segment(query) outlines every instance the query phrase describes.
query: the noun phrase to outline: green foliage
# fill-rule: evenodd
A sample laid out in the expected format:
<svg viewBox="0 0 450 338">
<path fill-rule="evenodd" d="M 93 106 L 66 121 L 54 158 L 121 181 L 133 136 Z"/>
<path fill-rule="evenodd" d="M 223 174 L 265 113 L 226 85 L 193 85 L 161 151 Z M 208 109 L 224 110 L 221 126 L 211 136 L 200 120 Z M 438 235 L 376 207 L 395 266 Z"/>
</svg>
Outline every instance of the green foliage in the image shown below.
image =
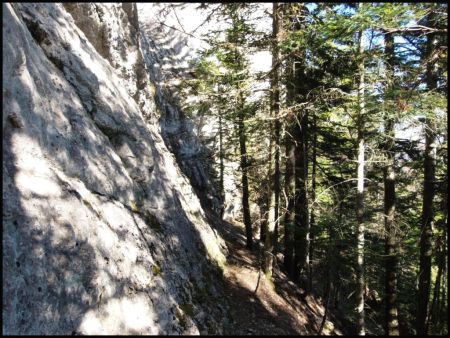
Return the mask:
<svg viewBox="0 0 450 338">
<path fill-rule="evenodd" d="M 308 207 L 314 211 L 313 248 L 313 282 L 316 292 L 324 296 L 326 276 L 330 273 L 334 289 L 333 293 L 340 313 L 353 312 L 356 269 L 355 217 L 357 126 L 360 98 L 358 94 L 358 64 L 364 59 L 365 76 L 364 100 L 366 109 L 364 134 L 366 141 L 365 185 L 366 261 L 367 287 L 373 297 L 368 299 L 368 330 L 376 335 L 383 332 L 384 306 L 380 301 L 385 295 L 384 266 L 385 248 L 384 209 L 383 199 L 384 189 L 383 172 L 387 158 L 385 150 L 387 139 L 385 121 L 394 119 L 396 132 L 395 144 L 396 202 L 395 224 L 399 257 L 398 285 L 400 334 L 413 334 L 417 305 L 416 282 L 418 269 L 420 228 L 423 204 L 423 124 L 418 117 L 436 120 L 437 146 L 435 216 L 433 258 L 442 247 L 441 243 L 446 235 L 446 225 L 447 139 L 447 40 L 443 33 L 436 33 L 437 52 L 430 57 L 426 56 L 428 30 L 410 30 L 428 26 L 429 13 L 433 13 L 432 25 L 446 30 L 446 5 L 434 3 L 364 3 L 360 5 L 341 3 L 318 3 L 312 6 L 295 3 L 283 4 L 283 31 L 278 45 L 283 61 L 280 67 L 283 90 L 291 84 L 300 105 L 293 106 L 285 101 L 281 102 L 281 120 L 285 135 L 300 112 L 307 112 L 310 120 L 315 116 L 316 124 L 309 123 L 309 165 L 308 190 L 312 190 L 312 144 L 316 136 L 317 165 L 315 198 Z M 196 78 L 185 83 L 186 96 L 195 94 L 201 99 L 187 106 L 193 115 L 220 118 L 224 125 L 224 155 L 227 160 L 239 161 L 238 134 L 234 125 L 240 114 L 244 114 L 248 147 L 250 187 L 250 199 L 263 208 L 269 183 L 267 153 L 271 131 L 269 122 L 270 92 L 255 103 L 248 100 L 256 80 L 249 72 L 249 46 L 271 47 L 273 38 L 256 31 L 249 22 L 249 12 L 254 4 L 222 4 L 219 14 L 230 23 L 223 33 L 210 37 L 211 48 L 205 51 L 195 65 Z M 433 62 L 437 71 L 437 89 L 430 91 L 425 80 L 427 70 Z M 394 57 L 389 60 L 383 40 L 388 32 L 394 34 Z M 357 32 L 364 32 L 365 48 L 360 56 L 357 52 Z M 431 332 L 447 332 L 440 319 L 431 324 Z M 284 228 L 296 229 L 295 224 L 280 224 L 280 234 Z M 295 60 L 299 78 L 293 77 L 292 60 Z M 282 218 L 287 197 L 282 194 L 281 208 Z M 448 308 L 444 303 L 438 317 L 442 317 Z M 407 135 L 400 129 L 413 130 L 414 135 Z M 433 259 L 434 278 L 438 262 Z M 238 105 L 239 93 L 244 97 Z"/>
<path fill-rule="evenodd" d="M 184 304 L 180 304 L 180 307 L 183 312 L 190 317 L 193 317 L 194 313 L 194 309 L 192 304 L 188 303 L 182 303 Z"/>
</svg>

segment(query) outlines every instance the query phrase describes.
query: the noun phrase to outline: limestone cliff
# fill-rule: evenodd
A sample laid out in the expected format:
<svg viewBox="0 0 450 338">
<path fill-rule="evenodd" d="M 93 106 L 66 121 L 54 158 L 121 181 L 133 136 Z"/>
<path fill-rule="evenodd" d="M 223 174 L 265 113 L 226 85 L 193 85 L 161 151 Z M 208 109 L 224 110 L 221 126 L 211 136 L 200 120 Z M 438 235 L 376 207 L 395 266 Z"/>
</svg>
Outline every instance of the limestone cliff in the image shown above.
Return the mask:
<svg viewBox="0 0 450 338">
<path fill-rule="evenodd" d="M 178 85 L 181 79 L 188 77 L 192 70 L 188 61 L 193 59 L 195 51 L 192 41 L 186 33 L 180 32 L 163 25 L 167 13 L 161 13 L 158 4 L 140 4 L 138 10 L 143 19 L 139 21 L 140 43 L 144 61 L 151 79 L 155 86 L 155 102 L 160 114 L 161 134 L 169 149 L 174 153 L 182 171 L 187 175 L 192 185 L 199 196 L 203 206 L 219 215 L 223 214 L 223 199 L 213 185 L 209 173 L 213 172 L 212 165 L 212 151 L 203 144 L 195 132 L 196 123 L 188 118 L 185 113 L 180 107 L 178 93 Z M 191 20 L 192 16 L 186 19 Z"/>
<path fill-rule="evenodd" d="M 223 308 L 217 307 L 210 296 L 221 297 L 210 277 L 225 260 L 223 242 L 208 223 L 199 198 L 164 142 L 157 121 L 163 95 L 155 103 L 139 41 L 139 27 L 136 6 L 129 4 L 3 4 L 3 334 L 154 334 L 220 332 L 220 324 L 214 319 L 223 317 Z"/>
</svg>

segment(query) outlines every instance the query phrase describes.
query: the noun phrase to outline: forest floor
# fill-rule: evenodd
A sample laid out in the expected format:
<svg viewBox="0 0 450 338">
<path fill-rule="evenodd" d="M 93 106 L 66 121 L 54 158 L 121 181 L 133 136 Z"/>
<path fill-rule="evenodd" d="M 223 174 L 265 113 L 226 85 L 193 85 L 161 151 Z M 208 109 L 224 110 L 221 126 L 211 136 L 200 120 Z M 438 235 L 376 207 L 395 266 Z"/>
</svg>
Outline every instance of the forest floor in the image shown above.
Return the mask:
<svg viewBox="0 0 450 338">
<path fill-rule="evenodd" d="M 226 242 L 229 250 L 229 255 L 227 259 L 227 265 L 224 271 L 224 280 L 227 285 L 225 289 L 230 308 L 228 323 L 224 329 L 224 334 L 263 335 L 280 334 L 291 335 L 313 335 L 317 334 L 323 319 L 324 308 L 316 298 L 309 296 L 302 296 L 303 290 L 295 284 L 275 265 L 273 283 L 266 278 L 263 271 L 259 269 L 262 252 L 262 246 L 255 241 L 255 247 L 252 252 L 245 247 L 245 238 L 243 224 L 222 221 L 216 228 Z M 322 335 L 342 335 L 341 331 L 334 327 L 333 323 L 327 320 L 322 331 Z"/>
</svg>

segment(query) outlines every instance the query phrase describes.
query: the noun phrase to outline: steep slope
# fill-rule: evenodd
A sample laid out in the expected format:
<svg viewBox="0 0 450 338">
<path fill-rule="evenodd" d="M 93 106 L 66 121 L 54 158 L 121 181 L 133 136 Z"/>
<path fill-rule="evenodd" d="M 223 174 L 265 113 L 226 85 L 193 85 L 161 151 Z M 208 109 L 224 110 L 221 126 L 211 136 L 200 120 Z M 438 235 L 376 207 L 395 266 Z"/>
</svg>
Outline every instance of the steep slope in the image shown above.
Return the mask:
<svg viewBox="0 0 450 338">
<path fill-rule="evenodd" d="M 322 334 L 323 335 L 342 335 L 342 331 L 336 324 L 336 318 L 331 314 L 327 313 L 327 321 L 323 321 L 325 308 L 315 297 L 304 295 L 304 291 L 289 279 L 275 264 L 274 269 L 274 279 L 270 282 L 265 278 L 261 267 L 263 246 L 259 245 L 252 253 L 246 248 L 245 231 L 244 223 L 230 223 L 222 221 L 218 227 L 221 234 L 226 241 L 230 252 L 224 272 L 225 287 L 228 291 L 226 299 L 229 305 L 229 321 L 224 324 L 224 334 L 241 334 L 264 335 L 270 334 L 289 335 L 317 335 L 323 322 Z"/>
<path fill-rule="evenodd" d="M 60 4 L 3 4 L 3 263 L 3 334 L 115 334 L 198 333 L 208 327 L 213 332 L 220 329 L 214 318 L 221 318 L 221 309 L 203 300 L 200 309 L 195 290 L 206 290 L 214 294 L 214 283 L 207 282 L 216 266 L 224 263 L 224 248 L 220 238 L 207 223 L 200 202 L 159 135 L 158 128 L 145 122 L 143 116 L 152 116 L 154 104 L 149 98 L 141 98 L 133 88 L 141 88 L 136 77 L 124 76 L 106 59 L 99 52 Z M 129 18 L 125 8 L 104 4 L 100 8 L 114 18 Z"/>
</svg>

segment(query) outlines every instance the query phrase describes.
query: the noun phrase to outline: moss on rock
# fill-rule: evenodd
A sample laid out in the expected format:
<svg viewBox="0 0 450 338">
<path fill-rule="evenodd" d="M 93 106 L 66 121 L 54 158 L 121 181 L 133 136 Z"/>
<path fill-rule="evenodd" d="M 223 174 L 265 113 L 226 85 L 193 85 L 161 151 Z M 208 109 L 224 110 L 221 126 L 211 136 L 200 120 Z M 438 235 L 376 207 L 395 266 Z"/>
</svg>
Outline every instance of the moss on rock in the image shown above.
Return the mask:
<svg viewBox="0 0 450 338">
<path fill-rule="evenodd" d="M 180 304 L 180 307 L 183 312 L 190 317 L 192 317 L 194 314 L 194 308 L 192 304 L 188 303 L 182 303 L 184 304 Z"/>
<path fill-rule="evenodd" d="M 155 277 L 156 276 L 157 276 L 161 274 L 161 267 L 157 264 L 156 264 L 152 266 L 152 271 Z"/>
</svg>

